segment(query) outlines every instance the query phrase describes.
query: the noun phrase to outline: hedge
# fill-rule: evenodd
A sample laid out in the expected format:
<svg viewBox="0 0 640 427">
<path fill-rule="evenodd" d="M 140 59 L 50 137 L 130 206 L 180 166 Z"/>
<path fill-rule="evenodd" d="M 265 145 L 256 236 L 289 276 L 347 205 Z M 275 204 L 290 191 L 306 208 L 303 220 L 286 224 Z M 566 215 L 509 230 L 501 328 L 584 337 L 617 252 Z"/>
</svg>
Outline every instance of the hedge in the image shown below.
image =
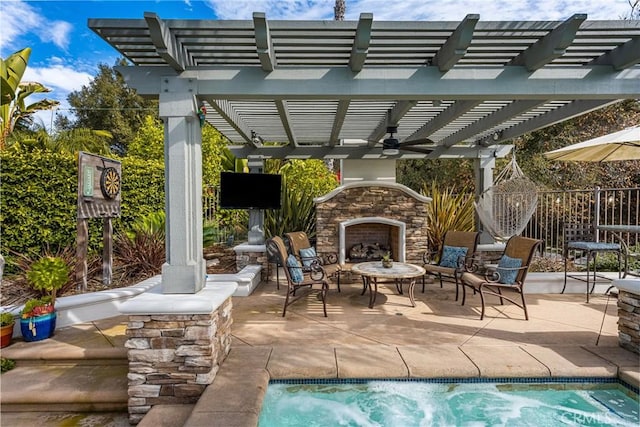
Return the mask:
<svg viewBox="0 0 640 427">
<path fill-rule="evenodd" d="M 55 252 L 60 248 L 75 247 L 77 223 L 77 155 L 44 151 L 17 152 L 4 150 L 0 155 L 0 251 L 9 261 L 14 253 L 37 256 L 47 249 Z M 135 158 L 122 158 L 121 218 L 114 219 L 114 230 L 121 228 L 127 229 L 132 222 L 147 213 L 164 209 L 164 166 L 162 162 L 142 160 Z M 102 242 L 102 219 L 90 219 L 90 250 L 100 251 Z"/>
</svg>

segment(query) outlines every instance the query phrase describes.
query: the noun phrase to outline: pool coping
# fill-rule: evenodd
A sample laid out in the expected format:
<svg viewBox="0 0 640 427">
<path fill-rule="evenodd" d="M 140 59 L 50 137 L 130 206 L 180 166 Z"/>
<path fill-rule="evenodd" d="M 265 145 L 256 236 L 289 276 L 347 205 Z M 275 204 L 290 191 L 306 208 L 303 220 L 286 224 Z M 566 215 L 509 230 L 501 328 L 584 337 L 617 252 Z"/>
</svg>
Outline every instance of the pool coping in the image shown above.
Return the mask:
<svg viewBox="0 0 640 427">
<path fill-rule="evenodd" d="M 570 378 L 587 380 L 597 378 L 615 379 L 636 389 L 640 387 L 640 368 L 637 355 L 619 347 L 510 345 L 500 346 L 498 356 L 495 352 L 497 346 L 448 345 L 410 346 L 310 346 L 302 347 L 234 346 L 211 386 L 207 388 L 184 425 L 190 427 L 208 425 L 231 427 L 257 425 L 264 395 L 271 380 L 313 380 L 384 379 L 395 378 L 423 380 L 445 378 L 450 381 L 472 378 L 482 381 L 498 378 L 507 378 L 512 380 Z M 444 361 L 450 362 L 442 367 Z"/>
</svg>

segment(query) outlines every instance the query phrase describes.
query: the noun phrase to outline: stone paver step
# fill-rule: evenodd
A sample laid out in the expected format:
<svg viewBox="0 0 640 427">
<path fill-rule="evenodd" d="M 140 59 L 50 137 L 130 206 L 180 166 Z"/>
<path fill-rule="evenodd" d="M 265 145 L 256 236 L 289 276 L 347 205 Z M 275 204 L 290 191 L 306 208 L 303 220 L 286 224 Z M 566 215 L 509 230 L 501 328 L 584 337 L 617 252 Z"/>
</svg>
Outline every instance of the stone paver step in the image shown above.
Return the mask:
<svg viewBox="0 0 640 427">
<path fill-rule="evenodd" d="M 2 374 L 0 402 L 3 415 L 8 412 L 82 412 L 127 411 L 128 396 L 127 391 L 127 365 L 90 365 L 55 363 L 57 364 L 19 366 L 8 372 Z"/>
</svg>

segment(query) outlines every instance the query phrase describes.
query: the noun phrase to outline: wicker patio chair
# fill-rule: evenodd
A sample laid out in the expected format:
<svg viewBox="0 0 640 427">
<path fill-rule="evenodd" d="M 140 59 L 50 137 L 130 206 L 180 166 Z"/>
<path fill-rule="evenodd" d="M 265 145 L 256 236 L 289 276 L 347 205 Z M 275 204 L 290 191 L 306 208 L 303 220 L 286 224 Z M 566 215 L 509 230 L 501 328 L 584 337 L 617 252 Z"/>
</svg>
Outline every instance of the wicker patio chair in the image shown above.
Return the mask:
<svg viewBox="0 0 640 427">
<path fill-rule="evenodd" d="M 496 264 L 490 264 L 490 260 L 484 259 L 481 263 L 477 263 L 467 266 L 467 270 L 459 277 L 463 288 L 462 306 L 466 303 L 466 286 L 481 294 L 482 309 L 480 320 L 484 319 L 485 309 L 485 295 L 494 295 L 498 297 L 502 306 L 503 298 L 523 309 L 527 321 L 529 318 L 523 289 L 528 269 L 535 252 L 540 246 L 543 241 L 519 236 L 513 236 L 508 240 L 503 254 Z M 512 291 L 521 295 L 521 303 L 502 294 L 502 290 Z"/>
<path fill-rule="evenodd" d="M 303 269 L 308 270 L 315 264 L 322 266 L 328 277 L 335 277 L 336 279 L 338 292 L 340 292 L 340 267 L 337 263 L 337 254 L 331 253 L 325 256 L 321 256 L 316 253 L 315 247 L 313 247 L 306 233 L 302 231 L 285 233 L 285 240 L 290 249 L 290 253 L 297 257 L 302 265 Z"/>
<path fill-rule="evenodd" d="M 442 289 L 445 280 L 456 284 L 456 302 L 459 297 L 459 279 L 460 275 L 464 269 L 464 264 L 465 260 L 472 260 L 475 254 L 477 247 L 480 233 L 476 232 L 454 231 L 447 231 L 444 236 L 443 243 L 437 252 L 425 252 L 423 255 L 424 267 L 427 273 L 438 278 Z M 423 279 L 423 294 L 425 288 Z"/>
<path fill-rule="evenodd" d="M 314 286 L 320 286 L 319 293 L 322 301 L 324 316 L 327 317 L 326 304 L 326 297 L 329 287 L 328 283 L 325 278 L 326 274 L 323 269 L 319 264 L 314 264 L 308 269 L 303 269 L 302 266 L 296 258 L 288 252 L 284 242 L 278 235 L 266 241 L 267 252 L 277 258 L 280 264 L 284 266 L 284 271 L 287 281 L 287 290 L 283 310 L 282 317 L 285 317 L 287 307 L 306 294 L 296 294 L 300 289 L 305 289 L 309 292 L 314 290 Z"/>
</svg>

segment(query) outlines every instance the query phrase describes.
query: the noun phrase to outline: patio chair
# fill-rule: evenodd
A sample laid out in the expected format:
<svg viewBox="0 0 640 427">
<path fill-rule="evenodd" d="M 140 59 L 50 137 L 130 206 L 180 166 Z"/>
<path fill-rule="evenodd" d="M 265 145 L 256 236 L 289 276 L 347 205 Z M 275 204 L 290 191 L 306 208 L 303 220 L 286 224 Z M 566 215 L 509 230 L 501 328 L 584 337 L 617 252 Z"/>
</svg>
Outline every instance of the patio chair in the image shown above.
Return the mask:
<svg viewBox="0 0 640 427">
<path fill-rule="evenodd" d="M 322 267 L 318 264 L 312 264 L 309 269 L 303 269 L 297 258 L 288 252 L 284 242 L 279 236 L 275 236 L 266 242 L 267 253 L 277 258 L 281 265 L 285 266 L 284 271 L 287 281 L 287 290 L 283 310 L 282 317 L 285 317 L 287 307 L 304 295 L 296 294 L 300 289 L 307 289 L 309 293 L 316 285 L 320 286 L 319 293 L 322 301 L 324 316 L 327 317 L 326 304 L 326 297 L 329 287 L 328 283 L 325 279 L 326 275 Z"/>
<path fill-rule="evenodd" d="M 443 288 L 443 280 L 455 283 L 456 287 L 456 302 L 459 297 L 459 277 L 464 268 L 464 264 L 465 260 L 472 260 L 475 254 L 477 247 L 480 233 L 476 232 L 454 231 L 447 231 L 444 236 L 443 243 L 437 252 L 425 252 L 423 255 L 424 267 L 427 273 L 438 278 L 440 283 L 440 287 Z M 422 291 L 424 294 L 425 288 L 425 283 L 423 278 L 423 287 Z"/>
<path fill-rule="evenodd" d="M 499 299 L 502 306 L 504 299 L 523 309 L 526 321 L 529 318 L 523 289 L 528 269 L 535 252 L 541 245 L 543 241 L 519 236 L 513 236 L 507 241 L 504 252 L 498 260 L 481 259 L 467 266 L 467 271 L 461 274 L 460 281 L 463 287 L 462 306 L 466 302 L 466 287 L 473 289 L 474 293 L 480 293 L 482 308 L 480 320 L 483 320 L 485 312 L 485 295 L 496 295 Z M 521 295 L 521 303 L 502 294 L 502 290 L 512 291 Z M 491 264 L 497 260 L 497 264 Z"/>
<path fill-rule="evenodd" d="M 594 290 L 598 278 L 609 280 L 607 277 L 597 274 L 596 262 L 598 253 L 612 252 L 617 254 L 618 260 L 618 267 L 619 277 L 621 277 L 622 269 L 623 249 L 621 243 L 614 243 L 600 242 L 596 241 L 596 230 L 592 223 L 565 223 L 563 227 L 563 239 L 564 245 L 563 249 L 564 267 L 564 284 L 561 293 L 564 293 L 567 283 L 567 278 L 570 278 L 586 282 L 586 294 L 587 302 L 589 302 L 589 296 Z M 575 260 L 575 253 L 580 253 L 586 256 L 586 274 L 568 274 L 568 262 L 572 255 Z M 591 272 L 591 262 L 593 259 L 593 272 Z M 591 281 L 591 289 L 588 287 Z"/>
<path fill-rule="evenodd" d="M 315 264 L 322 266 L 328 277 L 336 277 L 338 293 L 340 290 L 340 268 L 337 262 L 337 254 L 331 253 L 325 256 L 321 256 L 316 253 L 315 247 L 313 247 L 306 233 L 302 231 L 285 233 L 285 240 L 290 249 L 290 253 L 294 255 L 302 265 L 302 269 L 309 270 Z"/>
</svg>

